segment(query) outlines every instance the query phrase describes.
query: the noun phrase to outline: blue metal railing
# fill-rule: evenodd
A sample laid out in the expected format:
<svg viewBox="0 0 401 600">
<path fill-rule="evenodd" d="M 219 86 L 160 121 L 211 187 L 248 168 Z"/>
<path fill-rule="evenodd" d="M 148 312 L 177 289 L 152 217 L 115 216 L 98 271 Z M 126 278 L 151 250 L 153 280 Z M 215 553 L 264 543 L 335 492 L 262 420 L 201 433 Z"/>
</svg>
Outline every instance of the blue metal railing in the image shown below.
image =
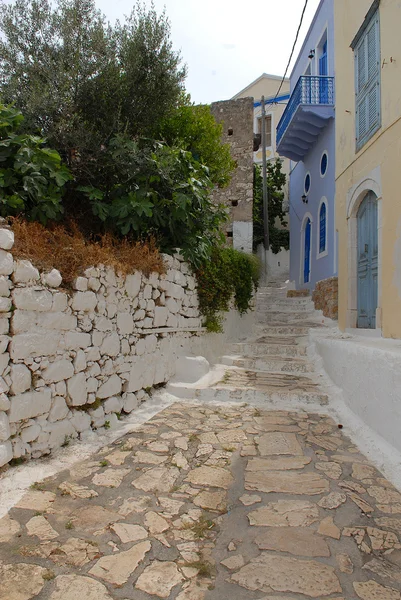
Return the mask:
<svg viewBox="0 0 401 600">
<path fill-rule="evenodd" d="M 334 77 L 320 76 L 301 76 L 298 80 L 296 85 L 292 93 L 288 104 L 277 127 L 277 132 L 276 136 L 277 144 L 279 144 L 283 135 L 292 119 L 295 112 L 299 105 L 334 105 Z"/>
</svg>

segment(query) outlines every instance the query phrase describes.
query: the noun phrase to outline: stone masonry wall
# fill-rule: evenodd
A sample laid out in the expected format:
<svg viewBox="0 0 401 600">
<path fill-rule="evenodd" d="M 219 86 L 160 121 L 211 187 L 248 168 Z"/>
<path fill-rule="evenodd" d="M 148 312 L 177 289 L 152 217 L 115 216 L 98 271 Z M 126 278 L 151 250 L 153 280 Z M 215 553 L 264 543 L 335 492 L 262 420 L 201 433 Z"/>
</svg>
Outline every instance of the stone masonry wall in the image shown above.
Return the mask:
<svg viewBox="0 0 401 600">
<path fill-rule="evenodd" d="M 93 430 L 104 431 L 117 425 L 121 413 L 131 413 L 147 396 L 150 387 L 167 382 L 174 372 L 177 354 L 188 339 L 202 331 L 195 280 L 187 265 L 179 255 L 164 257 L 167 268 L 165 276 L 153 272 L 148 278 L 139 272 L 125 276 L 117 275 L 113 269 L 100 266 L 87 269 L 82 277 L 76 279 L 72 290 L 63 289 L 61 274 L 55 269 L 48 273 L 41 273 L 28 261 L 14 259 L 12 253 L 14 235 L 9 229 L 0 229 L 0 466 L 17 457 L 39 457 L 73 438 L 85 438 Z"/>
<path fill-rule="evenodd" d="M 223 124 L 222 142 L 230 144 L 231 154 L 237 165 L 229 186 L 222 189 L 217 188 L 213 194 L 213 201 L 226 204 L 230 213 L 230 219 L 227 225 L 227 230 L 229 234 L 234 230 L 234 223 L 252 223 L 253 191 L 253 121 L 254 114 L 253 98 L 243 98 L 239 99 L 212 103 L 211 110 L 217 122 Z M 241 240 L 236 245 L 234 239 L 234 245 L 241 249 Z M 241 227 L 236 228 L 241 234 Z"/>
<path fill-rule="evenodd" d="M 338 277 L 333 277 L 319 281 L 316 285 L 312 295 L 312 299 L 315 305 L 315 310 L 322 310 L 324 316 L 335 320 L 338 320 Z"/>
</svg>

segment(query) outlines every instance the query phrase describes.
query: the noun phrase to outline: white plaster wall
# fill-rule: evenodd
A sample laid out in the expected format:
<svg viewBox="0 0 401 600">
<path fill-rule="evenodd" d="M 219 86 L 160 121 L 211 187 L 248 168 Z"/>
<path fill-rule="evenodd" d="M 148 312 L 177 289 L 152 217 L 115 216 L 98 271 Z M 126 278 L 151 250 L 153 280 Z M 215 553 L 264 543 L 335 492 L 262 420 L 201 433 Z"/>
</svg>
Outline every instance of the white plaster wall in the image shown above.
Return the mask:
<svg viewBox="0 0 401 600">
<path fill-rule="evenodd" d="M 262 265 L 262 272 L 266 281 L 270 279 L 285 279 L 289 277 L 290 259 L 290 251 L 282 248 L 278 254 L 274 254 L 271 249 L 266 251 L 261 243 L 256 251 Z"/>
<path fill-rule="evenodd" d="M 253 223 L 244 221 L 233 221 L 233 245 L 234 249 L 248 253 L 252 253 L 253 229 Z"/>
<path fill-rule="evenodd" d="M 372 338 L 336 334 L 331 337 L 314 332 L 312 334 L 317 354 L 322 358 L 322 367 L 332 381 L 341 391 L 344 402 L 364 423 L 397 451 L 401 451 L 401 399 L 399 390 L 401 389 L 401 347 L 399 342 Z"/>
</svg>

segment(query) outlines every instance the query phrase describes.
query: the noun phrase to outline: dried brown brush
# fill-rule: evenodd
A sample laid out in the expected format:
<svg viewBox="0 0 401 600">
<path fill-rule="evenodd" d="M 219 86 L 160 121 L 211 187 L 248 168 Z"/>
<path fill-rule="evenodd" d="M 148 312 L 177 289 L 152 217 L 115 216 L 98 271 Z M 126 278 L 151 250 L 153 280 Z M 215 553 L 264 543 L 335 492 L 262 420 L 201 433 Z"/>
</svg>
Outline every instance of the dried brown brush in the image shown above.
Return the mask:
<svg viewBox="0 0 401 600">
<path fill-rule="evenodd" d="M 116 272 L 120 272 L 125 275 L 136 270 L 141 271 L 147 276 L 152 272 L 164 273 L 165 269 L 162 258 L 153 241 L 145 243 L 117 239 L 110 234 L 105 234 L 96 241 L 90 241 L 85 238 L 73 221 L 67 225 L 53 225 L 46 227 L 37 222 L 29 222 L 19 218 L 12 218 L 10 224 L 15 235 L 15 243 L 13 249 L 14 258 L 27 259 L 40 269 L 47 270 L 54 268 L 59 270 L 65 283 L 71 283 L 75 277 L 82 274 L 85 269 L 91 266 L 103 265 L 113 267 Z"/>
</svg>

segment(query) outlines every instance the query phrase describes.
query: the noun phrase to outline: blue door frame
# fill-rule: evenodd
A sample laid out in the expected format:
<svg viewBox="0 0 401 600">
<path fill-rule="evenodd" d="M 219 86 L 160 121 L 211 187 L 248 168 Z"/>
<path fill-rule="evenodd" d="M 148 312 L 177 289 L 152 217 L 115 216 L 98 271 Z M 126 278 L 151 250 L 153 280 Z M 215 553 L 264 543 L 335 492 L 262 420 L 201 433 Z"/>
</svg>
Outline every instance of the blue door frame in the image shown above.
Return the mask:
<svg viewBox="0 0 401 600">
<path fill-rule="evenodd" d="M 378 226 L 377 203 L 376 196 L 370 191 L 362 202 L 359 208 L 357 217 L 358 223 L 358 245 L 357 249 L 358 263 L 357 267 L 358 281 L 358 313 L 357 328 L 375 329 L 376 325 L 376 309 L 378 305 Z"/>
<path fill-rule="evenodd" d="M 304 233 L 304 272 L 303 283 L 309 283 L 310 279 L 310 271 L 311 249 L 311 222 L 309 217 L 306 222 Z"/>
</svg>

